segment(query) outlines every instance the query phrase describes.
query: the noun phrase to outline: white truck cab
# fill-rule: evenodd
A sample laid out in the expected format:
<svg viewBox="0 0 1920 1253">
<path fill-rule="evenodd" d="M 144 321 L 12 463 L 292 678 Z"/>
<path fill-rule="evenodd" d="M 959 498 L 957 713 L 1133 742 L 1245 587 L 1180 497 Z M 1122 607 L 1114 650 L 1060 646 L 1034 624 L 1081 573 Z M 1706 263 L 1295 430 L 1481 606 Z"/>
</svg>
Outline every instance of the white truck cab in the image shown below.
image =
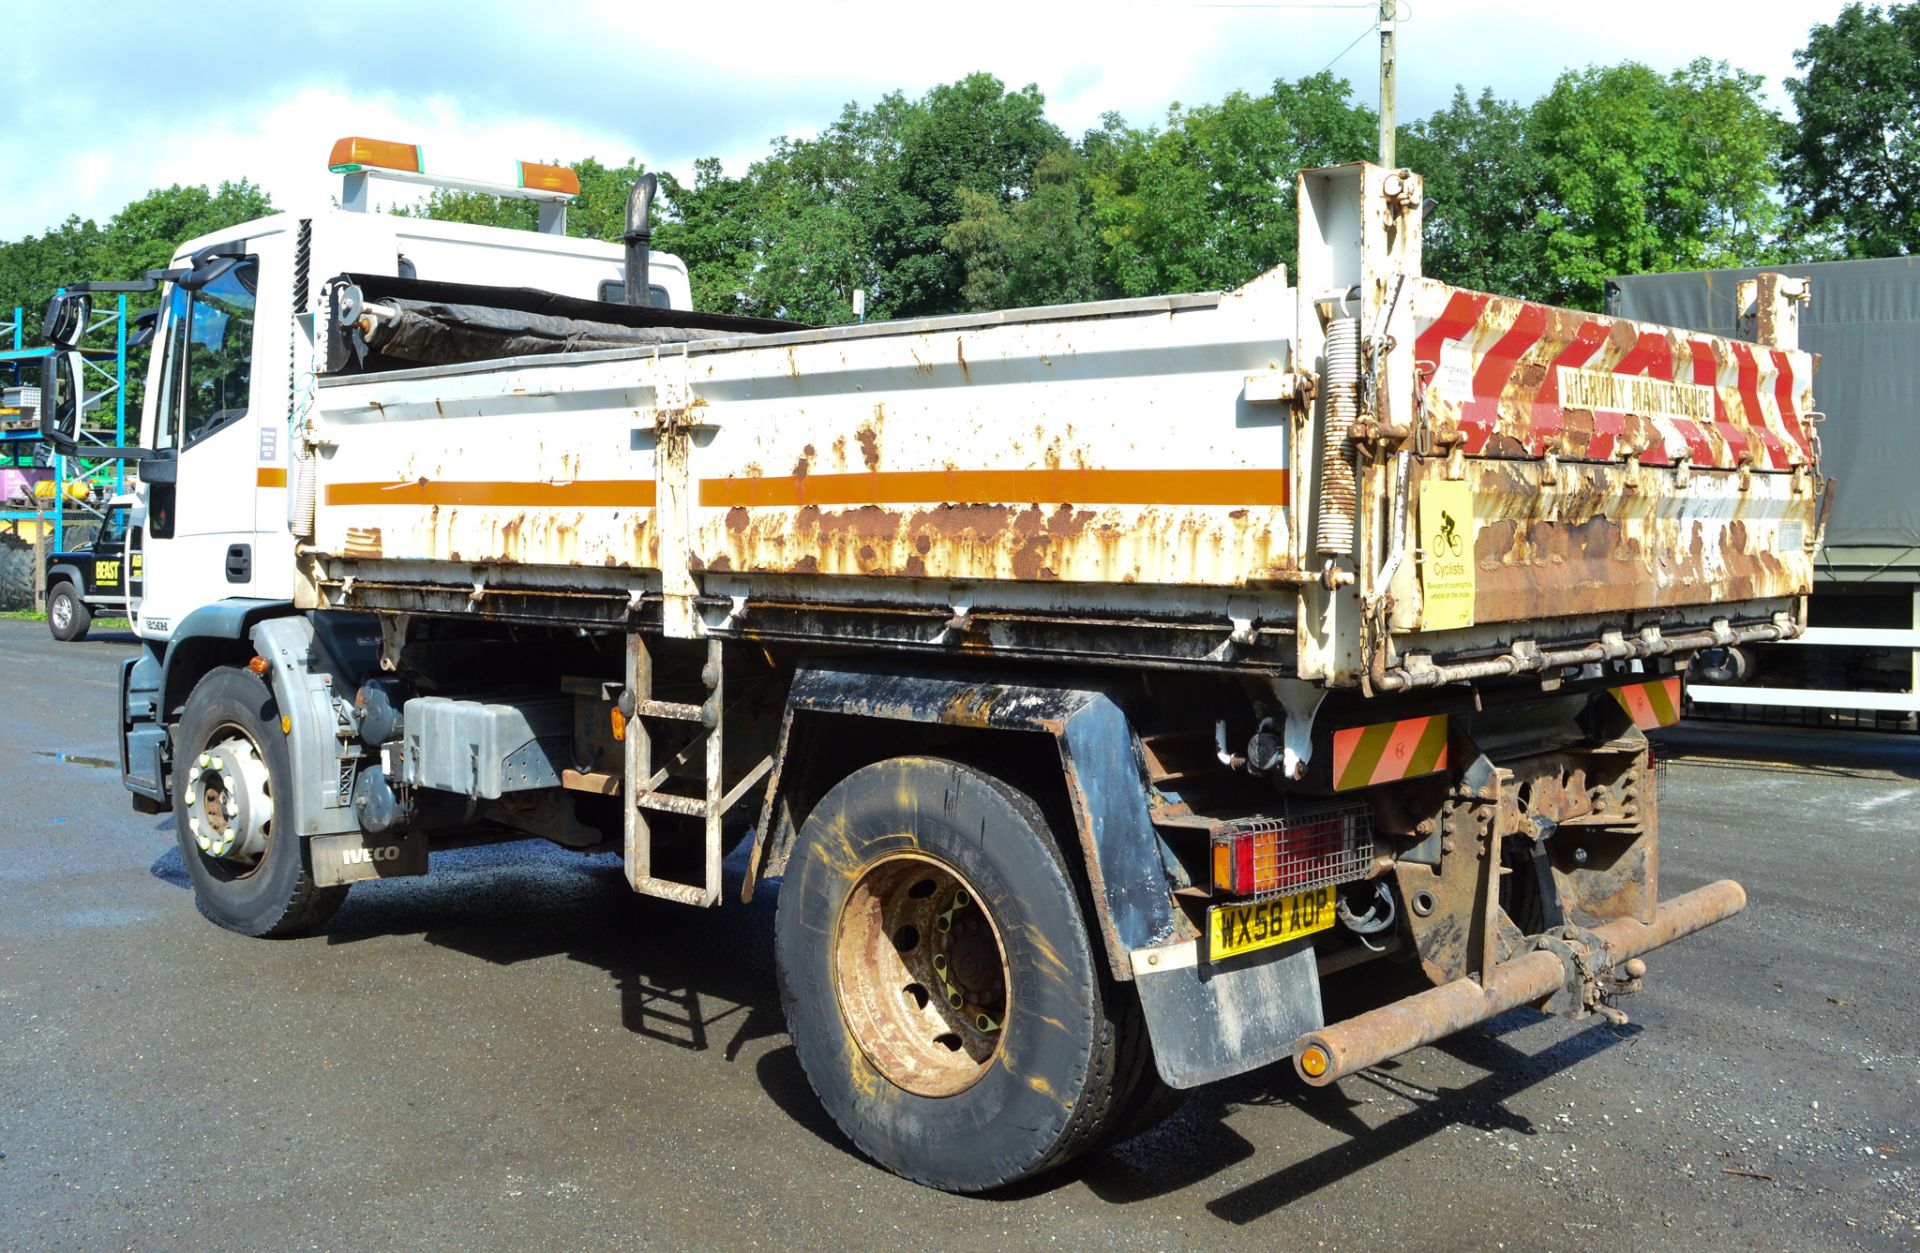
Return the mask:
<svg viewBox="0 0 1920 1253">
<path fill-rule="evenodd" d="M 225 600 L 286 600 L 292 597 L 293 548 L 288 485 L 290 430 L 314 386 L 314 311 L 323 303 L 326 280 L 341 274 L 532 289 L 584 300 L 624 303 L 627 250 L 621 245 L 565 235 L 565 205 L 579 190 L 571 169 L 521 162 L 516 185 L 426 175 L 416 146 L 350 137 L 335 146 L 330 165 L 346 179 L 340 208 L 277 214 L 185 242 L 160 280 L 161 300 L 139 431 L 143 459 L 128 546 L 128 569 L 137 555 L 145 576 L 130 589 L 132 626 L 141 638 L 163 644 L 192 611 Z M 535 200 L 541 206 L 540 229 L 533 232 L 371 212 L 367 184 L 371 178 Z M 655 308 L 692 309 L 686 265 L 669 254 L 651 253 L 647 268 L 648 304 Z"/>
</svg>

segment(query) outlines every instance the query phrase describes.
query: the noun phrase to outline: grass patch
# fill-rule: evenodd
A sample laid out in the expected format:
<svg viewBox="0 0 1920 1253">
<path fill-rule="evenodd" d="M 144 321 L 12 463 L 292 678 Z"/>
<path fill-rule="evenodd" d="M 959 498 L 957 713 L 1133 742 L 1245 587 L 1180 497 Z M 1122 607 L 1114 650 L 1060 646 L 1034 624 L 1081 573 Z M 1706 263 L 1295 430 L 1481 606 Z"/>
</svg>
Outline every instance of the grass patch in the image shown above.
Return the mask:
<svg viewBox="0 0 1920 1253">
<path fill-rule="evenodd" d="M 43 622 L 47 620 L 46 612 L 42 610 L 13 610 L 0 612 L 0 620 L 38 621 Z M 130 620 L 124 617 L 97 617 L 92 620 L 92 628 L 108 630 L 131 630 Z"/>
</svg>

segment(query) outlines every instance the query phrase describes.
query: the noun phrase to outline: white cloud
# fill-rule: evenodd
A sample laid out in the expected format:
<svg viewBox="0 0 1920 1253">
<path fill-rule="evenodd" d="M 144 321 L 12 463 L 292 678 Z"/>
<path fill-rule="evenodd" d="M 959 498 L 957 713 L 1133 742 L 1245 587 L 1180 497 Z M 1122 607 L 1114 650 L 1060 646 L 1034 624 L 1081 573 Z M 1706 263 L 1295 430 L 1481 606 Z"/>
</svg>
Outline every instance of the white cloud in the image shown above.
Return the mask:
<svg viewBox="0 0 1920 1253">
<path fill-rule="evenodd" d="M 101 220 L 154 186 L 251 178 L 289 208 L 337 193 L 325 156 L 335 137 L 357 133 L 423 143 L 431 171 L 510 179 L 512 160 L 593 157 L 616 164 L 631 156 L 687 176 L 696 157 L 718 155 L 737 173 L 776 136 L 814 134 L 848 101 L 870 102 L 889 89 L 913 94 L 981 69 L 1016 87 L 1037 82 L 1055 122 L 1076 136 L 1113 110 L 1136 124 L 1158 123 L 1173 100 L 1195 105 L 1334 65 L 1369 105 L 1376 90 L 1370 4 L 1331 9 L 1284 3 L 1053 4 L 982 0 L 964 6 L 891 3 L 638 5 L 606 1 L 549 11 L 492 0 L 460 6 L 421 3 L 320 20 L 304 9 L 185 0 L 163 9 L 123 9 L 90 38 L 85 90 L 31 58 L 14 59 L 19 76 L 0 106 L 0 169 L 17 172 L 0 204 L 0 240 L 46 229 L 72 213 Z M 1765 75 L 1776 106 L 1786 107 L 1778 85 L 1811 23 L 1831 19 L 1841 0 L 1772 0 L 1738 7 L 1657 0 L 1616 0 L 1601 11 L 1529 0 L 1413 0 L 1400 34 L 1400 117 L 1418 117 L 1444 104 L 1455 82 L 1529 101 L 1566 68 L 1635 58 L 1667 71 L 1703 54 Z M 46 0 L 17 3 L 9 23 L 21 48 L 73 29 L 69 11 Z"/>
</svg>

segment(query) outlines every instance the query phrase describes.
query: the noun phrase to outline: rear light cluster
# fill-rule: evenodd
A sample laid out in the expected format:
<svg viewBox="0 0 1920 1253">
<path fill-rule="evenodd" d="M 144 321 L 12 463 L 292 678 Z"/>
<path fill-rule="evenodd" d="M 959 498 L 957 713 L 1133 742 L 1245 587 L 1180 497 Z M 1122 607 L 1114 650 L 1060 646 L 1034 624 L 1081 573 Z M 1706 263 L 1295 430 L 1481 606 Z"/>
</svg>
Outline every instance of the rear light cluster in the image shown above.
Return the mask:
<svg viewBox="0 0 1920 1253">
<path fill-rule="evenodd" d="M 1214 890 L 1229 895 L 1262 899 L 1363 878 L 1372 864 L 1373 848 L 1369 807 L 1361 803 L 1275 818 L 1262 817 L 1237 820 L 1215 832 L 1211 846 Z"/>
</svg>

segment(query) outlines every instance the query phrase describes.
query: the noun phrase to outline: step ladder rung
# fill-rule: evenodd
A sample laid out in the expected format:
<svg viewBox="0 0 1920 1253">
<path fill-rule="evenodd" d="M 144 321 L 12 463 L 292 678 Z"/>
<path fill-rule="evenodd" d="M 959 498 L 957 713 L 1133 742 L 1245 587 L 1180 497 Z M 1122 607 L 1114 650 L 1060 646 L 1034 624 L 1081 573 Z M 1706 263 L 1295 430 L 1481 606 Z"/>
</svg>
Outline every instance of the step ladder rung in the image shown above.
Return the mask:
<svg viewBox="0 0 1920 1253">
<path fill-rule="evenodd" d="M 644 699 L 635 701 L 635 715 L 699 723 L 711 726 L 712 720 L 705 705 Z"/>
<path fill-rule="evenodd" d="M 648 639 L 637 632 L 628 637 L 626 688 L 634 699 L 625 732 L 625 777 L 628 799 L 625 808 L 625 856 L 627 877 L 636 892 L 708 907 L 720 903 L 722 819 L 725 811 L 763 769 L 727 795 L 722 781 L 723 651 L 721 640 L 709 638 L 702 678 L 708 690 L 706 702 L 698 704 L 653 699 L 654 659 Z M 660 811 L 703 823 L 703 883 L 686 883 L 653 874 L 653 829 L 645 814 Z M 698 724 L 705 729 L 662 766 L 653 757 L 653 735 L 642 719 L 665 719 Z M 681 796 L 656 790 L 669 775 L 688 767 L 697 767 L 690 781 L 703 786 L 704 797 Z"/>
<path fill-rule="evenodd" d="M 705 800 L 683 797 L 655 791 L 637 791 L 633 802 L 641 808 L 677 814 L 690 817 L 704 818 L 707 814 L 707 804 Z"/>
</svg>

